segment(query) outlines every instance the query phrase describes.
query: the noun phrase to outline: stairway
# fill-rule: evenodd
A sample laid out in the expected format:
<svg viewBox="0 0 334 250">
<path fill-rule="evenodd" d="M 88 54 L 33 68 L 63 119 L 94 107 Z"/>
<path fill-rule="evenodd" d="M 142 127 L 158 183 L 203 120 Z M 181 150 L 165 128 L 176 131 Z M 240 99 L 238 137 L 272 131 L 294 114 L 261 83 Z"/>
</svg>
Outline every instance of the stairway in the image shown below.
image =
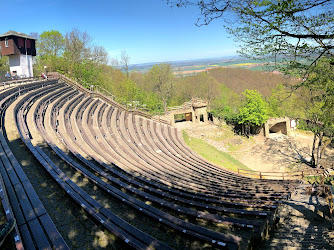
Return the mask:
<svg viewBox="0 0 334 250">
<path fill-rule="evenodd" d="M 311 186 L 305 183 L 301 183 L 292 195 L 290 200 L 286 201 L 284 205 L 282 205 L 279 212 L 279 216 L 281 217 L 276 229 L 272 232 L 270 238 L 262 245 L 261 249 L 334 249 L 334 232 L 331 228 L 329 210 L 326 199 L 320 196 L 307 194 L 306 190 Z"/>
</svg>

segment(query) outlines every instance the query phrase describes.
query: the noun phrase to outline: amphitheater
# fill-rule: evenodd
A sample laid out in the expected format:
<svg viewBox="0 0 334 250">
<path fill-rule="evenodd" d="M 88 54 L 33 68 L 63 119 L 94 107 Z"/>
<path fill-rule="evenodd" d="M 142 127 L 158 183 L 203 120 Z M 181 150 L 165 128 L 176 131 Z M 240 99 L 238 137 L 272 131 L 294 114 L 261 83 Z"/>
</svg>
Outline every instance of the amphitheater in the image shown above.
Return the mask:
<svg viewBox="0 0 334 250">
<path fill-rule="evenodd" d="M 304 232 L 292 231 L 290 235 L 283 235 L 282 239 L 291 239 L 291 242 L 270 240 L 272 235 L 278 235 L 277 226 L 282 221 L 288 224 L 289 217 L 279 219 L 284 213 L 293 216 L 292 205 L 303 206 L 302 198 L 309 199 L 304 192 L 305 184 L 299 180 L 277 180 L 255 179 L 233 173 L 206 161 L 185 145 L 180 132 L 175 128 L 146 114 L 127 110 L 111 98 L 100 93 L 87 90 L 78 84 L 61 75 L 56 75 L 52 80 L 30 80 L 0 84 L 0 110 L 1 114 L 0 157 L 2 215 L 8 219 L 15 217 L 17 224 L 4 246 L 9 249 L 127 249 L 131 248 L 140 249 L 267 249 L 296 247 L 305 248 L 328 249 L 334 245 L 326 239 L 330 231 L 326 219 L 329 215 L 325 205 L 321 206 L 321 197 L 316 196 L 323 220 L 316 224 L 306 224 Z M 303 237 L 303 242 L 295 243 L 294 238 Z"/>
</svg>

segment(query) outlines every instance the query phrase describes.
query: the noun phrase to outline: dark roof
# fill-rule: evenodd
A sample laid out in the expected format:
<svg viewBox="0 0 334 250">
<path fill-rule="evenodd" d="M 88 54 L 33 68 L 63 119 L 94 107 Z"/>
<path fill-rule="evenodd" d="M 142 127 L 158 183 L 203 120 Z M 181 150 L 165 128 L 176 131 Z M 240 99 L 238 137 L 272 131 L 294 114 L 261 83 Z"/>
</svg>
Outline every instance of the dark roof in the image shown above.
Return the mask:
<svg viewBox="0 0 334 250">
<path fill-rule="evenodd" d="M 11 36 L 15 36 L 29 39 L 38 40 L 35 38 L 30 36 L 23 33 L 10 30 L 10 31 L 7 32 L 1 35 L 0 34 L 0 38 L 5 37 Z"/>
</svg>

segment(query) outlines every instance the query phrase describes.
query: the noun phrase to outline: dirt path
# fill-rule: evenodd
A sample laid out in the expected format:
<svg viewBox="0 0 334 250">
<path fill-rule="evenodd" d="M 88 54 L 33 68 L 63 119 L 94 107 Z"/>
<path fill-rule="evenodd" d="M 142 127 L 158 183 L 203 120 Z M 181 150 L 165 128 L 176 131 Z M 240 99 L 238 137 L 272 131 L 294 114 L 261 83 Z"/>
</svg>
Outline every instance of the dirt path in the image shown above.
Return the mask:
<svg viewBox="0 0 334 250">
<path fill-rule="evenodd" d="M 211 123 L 202 123 L 182 122 L 174 124 L 178 129 L 185 130 L 191 137 L 200 138 L 220 150 L 228 153 L 251 169 L 256 171 L 269 172 L 281 172 L 295 170 L 309 167 L 301 161 L 310 158 L 313 135 L 303 132 L 294 131 L 292 135 L 288 137 L 284 135 L 279 134 L 269 139 L 261 135 L 254 136 L 249 139 L 241 136 L 235 135 L 230 127 L 226 125 L 217 126 Z M 334 152 L 333 148 L 328 148 L 325 152 L 324 158 L 327 164 L 333 166 L 334 162 Z"/>
</svg>

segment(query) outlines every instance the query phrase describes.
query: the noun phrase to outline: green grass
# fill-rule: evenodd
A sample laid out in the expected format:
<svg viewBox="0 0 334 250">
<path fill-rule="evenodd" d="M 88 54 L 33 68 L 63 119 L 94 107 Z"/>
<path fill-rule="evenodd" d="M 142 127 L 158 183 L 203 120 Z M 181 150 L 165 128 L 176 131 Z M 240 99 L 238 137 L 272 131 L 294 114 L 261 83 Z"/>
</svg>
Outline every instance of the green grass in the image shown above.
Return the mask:
<svg viewBox="0 0 334 250">
<path fill-rule="evenodd" d="M 322 176 L 308 176 L 304 178 L 306 179 L 305 180 L 309 183 L 311 184 L 316 183 L 320 184 L 322 180 Z M 332 183 L 334 180 L 334 176 L 332 175 L 330 176 L 325 178 L 324 183 L 324 184 L 328 185 L 332 185 Z"/>
<path fill-rule="evenodd" d="M 245 169 L 250 170 L 247 166 L 238 161 L 228 154 L 224 152 L 220 151 L 214 147 L 200 139 L 190 137 L 184 130 L 183 132 L 183 138 L 186 143 L 189 147 L 207 160 L 215 164 L 222 166 L 223 168 L 237 172 L 239 167 L 239 169 Z"/>
</svg>

